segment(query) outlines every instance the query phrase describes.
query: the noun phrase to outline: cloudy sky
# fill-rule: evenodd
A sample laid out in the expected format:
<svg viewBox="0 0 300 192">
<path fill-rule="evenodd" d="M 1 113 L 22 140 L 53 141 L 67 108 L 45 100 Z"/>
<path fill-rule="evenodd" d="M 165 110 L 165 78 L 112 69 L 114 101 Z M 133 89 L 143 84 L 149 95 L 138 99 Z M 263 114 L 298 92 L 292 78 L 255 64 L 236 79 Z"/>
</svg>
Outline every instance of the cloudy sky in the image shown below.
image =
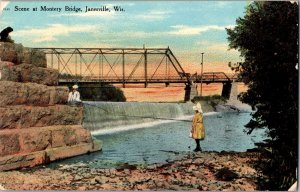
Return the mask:
<svg viewBox="0 0 300 192">
<path fill-rule="evenodd" d="M 158 47 L 165 48 L 169 46 L 175 55 L 186 70 L 192 72 L 200 70 L 201 52 L 204 52 L 204 71 L 230 71 L 227 66 L 229 61 L 234 62 L 240 61 L 239 53 L 234 50 L 228 51 L 228 43 L 225 28 L 233 27 L 237 18 L 243 16 L 248 1 L 121 1 L 101 1 L 74 2 L 64 1 L 60 2 L 40 1 L 35 1 L 23 2 L 19 1 L 6 3 L 1 1 L 1 11 L 4 7 L 10 10 L 5 10 L 0 13 L 0 28 L 2 29 L 8 26 L 13 27 L 14 31 L 11 35 L 15 41 L 29 47 L 118 47 L 131 47 L 142 48 L 144 43 L 146 47 Z M 85 12 L 85 6 L 92 7 L 99 7 L 106 6 L 112 11 L 108 12 Z M 40 10 L 41 5 L 50 8 L 62 8 L 62 12 L 52 11 L 46 12 Z M 65 6 L 81 8 L 83 12 L 68 12 L 64 10 Z M 14 11 L 15 6 L 27 8 L 30 8 L 30 11 Z M 115 12 L 112 6 L 120 6 L 126 11 L 120 12 Z M 37 6 L 38 11 L 31 10 Z"/>
</svg>

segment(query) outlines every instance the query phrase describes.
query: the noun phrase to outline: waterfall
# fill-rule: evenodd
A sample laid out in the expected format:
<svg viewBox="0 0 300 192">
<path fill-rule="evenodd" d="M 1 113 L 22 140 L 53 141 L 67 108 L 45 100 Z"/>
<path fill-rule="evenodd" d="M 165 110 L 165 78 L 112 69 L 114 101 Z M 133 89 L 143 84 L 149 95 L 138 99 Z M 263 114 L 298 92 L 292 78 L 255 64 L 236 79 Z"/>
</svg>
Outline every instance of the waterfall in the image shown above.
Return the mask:
<svg viewBox="0 0 300 192">
<path fill-rule="evenodd" d="M 233 82 L 232 84 L 229 100 L 227 101 L 227 105 L 229 105 L 234 106 L 240 110 L 245 111 L 252 111 L 251 107 L 248 105 L 244 103 L 243 103 L 239 100 L 238 99 L 239 90 L 238 89 L 238 82 Z"/>
<path fill-rule="evenodd" d="M 181 118 L 187 116 L 193 115 L 192 105 L 187 103 L 155 103 L 123 102 L 84 102 L 84 119 L 83 126 L 91 131 L 95 131 L 99 130 L 115 128 L 116 127 L 134 125 L 138 124 L 151 122 L 159 120 L 168 120 L 172 119 Z"/>
</svg>

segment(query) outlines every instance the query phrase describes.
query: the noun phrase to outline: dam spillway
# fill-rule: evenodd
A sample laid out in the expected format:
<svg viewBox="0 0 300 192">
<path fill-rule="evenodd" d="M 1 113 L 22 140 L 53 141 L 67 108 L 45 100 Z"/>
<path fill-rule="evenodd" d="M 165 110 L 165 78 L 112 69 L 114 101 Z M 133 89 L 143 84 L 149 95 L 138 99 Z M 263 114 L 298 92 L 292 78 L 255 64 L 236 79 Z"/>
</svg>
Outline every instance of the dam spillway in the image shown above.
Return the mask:
<svg viewBox="0 0 300 192">
<path fill-rule="evenodd" d="M 91 131 L 97 131 L 101 130 L 110 129 L 117 127 L 134 125 L 151 122 L 159 120 L 171 120 L 184 117 L 193 115 L 192 104 L 190 103 L 159 103 L 137 102 L 84 102 L 84 117 L 83 126 Z"/>
</svg>

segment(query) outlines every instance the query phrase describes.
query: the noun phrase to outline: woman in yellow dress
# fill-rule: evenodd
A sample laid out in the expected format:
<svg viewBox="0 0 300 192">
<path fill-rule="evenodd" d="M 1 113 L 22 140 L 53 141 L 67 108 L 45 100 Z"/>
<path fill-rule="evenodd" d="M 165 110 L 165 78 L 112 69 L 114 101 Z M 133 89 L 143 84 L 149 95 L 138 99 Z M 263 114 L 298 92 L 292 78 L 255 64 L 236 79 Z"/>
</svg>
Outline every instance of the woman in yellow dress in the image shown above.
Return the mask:
<svg viewBox="0 0 300 192">
<path fill-rule="evenodd" d="M 195 138 L 196 143 L 196 147 L 194 150 L 195 152 L 199 151 L 203 151 L 202 150 L 200 146 L 200 140 L 203 140 L 205 137 L 205 129 L 203 121 L 203 113 L 200 102 L 199 104 L 198 102 L 194 107 L 193 105 L 193 109 L 195 112 L 195 114 L 193 118 L 192 125 L 191 135 L 194 140 Z"/>
</svg>

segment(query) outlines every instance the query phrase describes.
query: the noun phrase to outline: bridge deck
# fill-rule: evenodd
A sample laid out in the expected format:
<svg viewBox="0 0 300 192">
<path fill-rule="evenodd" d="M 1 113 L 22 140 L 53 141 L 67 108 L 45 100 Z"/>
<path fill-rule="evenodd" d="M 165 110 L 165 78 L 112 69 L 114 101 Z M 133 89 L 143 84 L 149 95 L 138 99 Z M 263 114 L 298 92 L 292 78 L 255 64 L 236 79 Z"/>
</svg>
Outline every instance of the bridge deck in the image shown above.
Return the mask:
<svg viewBox="0 0 300 192">
<path fill-rule="evenodd" d="M 189 83 L 200 83 L 201 81 L 201 76 L 197 75 L 194 75 L 190 76 L 189 74 L 186 76 L 181 76 L 183 77 L 178 76 L 160 77 L 146 79 L 142 76 L 129 79 L 127 79 L 117 78 L 113 76 L 109 76 L 104 78 L 95 77 L 91 76 L 87 76 L 80 79 L 61 79 L 59 80 L 60 84 L 78 83 L 85 84 L 93 84 L 103 82 L 101 83 L 118 84 L 143 84 L 148 83 L 146 84 L 152 83 L 150 84 L 169 83 L 167 84 L 174 83 L 184 83 L 182 84 Z M 234 77 L 230 78 L 225 74 L 221 72 L 221 73 L 210 72 L 208 73 L 203 73 L 202 82 L 207 84 L 210 83 L 225 83 L 233 81 L 237 79 Z"/>
<path fill-rule="evenodd" d="M 153 79 L 149 80 L 141 79 L 135 79 L 123 81 L 119 79 L 102 79 L 86 80 L 66 79 L 60 79 L 59 82 L 61 84 L 68 84 L 72 83 L 89 84 L 102 83 L 115 84 L 158 84 L 163 83 L 167 84 L 176 83 L 180 83 L 182 84 L 191 83 L 185 79 Z M 222 84 L 229 82 L 228 79 L 217 79 L 213 80 L 209 79 L 203 79 L 202 82 L 207 84 L 212 83 L 224 83 Z M 201 83 L 201 80 L 199 79 L 194 81 L 192 82 L 194 83 Z"/>
</svg>

